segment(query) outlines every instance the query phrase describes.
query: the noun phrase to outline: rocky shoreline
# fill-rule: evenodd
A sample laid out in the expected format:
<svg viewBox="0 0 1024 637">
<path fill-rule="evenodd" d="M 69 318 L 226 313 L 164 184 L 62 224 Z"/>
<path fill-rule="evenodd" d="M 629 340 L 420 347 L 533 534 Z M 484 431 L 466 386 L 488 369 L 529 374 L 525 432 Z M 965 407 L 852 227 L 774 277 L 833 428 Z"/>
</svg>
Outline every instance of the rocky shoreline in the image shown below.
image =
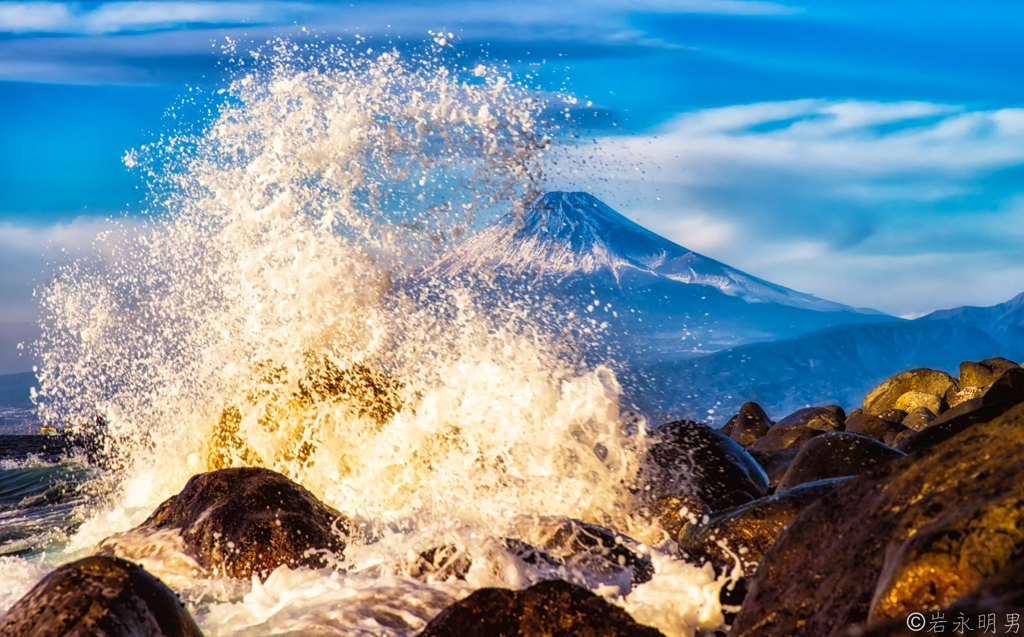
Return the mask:
<svg viewBox="0 0 1024 637">
<path fill-rule="evenodd" d="M 928 369 L 910 370 L 884 381 L 848 414 L 838 405 L 807 407 L 773 422 L 757 404 L 747 402 L 721 430 L 687 420 L 665 424 L 649 434 L 649 450 L 635 490 L 635 512 L 676 541 L 680 558 L 735 575 L 721 596 L 733 611 L 719 632 L 744 636 L 888 636 L 916 634 L 917 616 L 956 635 L 1013 634 L 1007 620 L 1024 612 L 1024 368 L 1004 358 L 961 363 L 959 377 Z M 0 635 L 200 635 L 198 626 L 171 590 L 137 564 L 159 539 L 176 545 L 195 575 L 264 579 L 278 566 L 328 568 L 349 543 L 368 541 L 346 515 L 320 502 L 308 490 L 270 469 L 229 467 L 192 477 L 182 492 L 164 502 L 140 526 L 102 541 L 93 555 L 53 571 L 0 618 Z M 658 630 L 638 624 L 623 610 L 575 584 L 554 579 L 517 591 L 481 588 L 442 612 L 421 631 L 422 636 L 459 635 L 659 635 Z M 626 589 L 651 579 L 653 568 L 642 548 L 619 530 L 575 520 L 558 520 L 542 544 L 507 538 L 504 546 L 521 560 L 553 567 L 584 561 Z M 420 554 L 410 572 L 461 578 L 469 568 L 465 555 L 440 545 Z"/>
</svg>

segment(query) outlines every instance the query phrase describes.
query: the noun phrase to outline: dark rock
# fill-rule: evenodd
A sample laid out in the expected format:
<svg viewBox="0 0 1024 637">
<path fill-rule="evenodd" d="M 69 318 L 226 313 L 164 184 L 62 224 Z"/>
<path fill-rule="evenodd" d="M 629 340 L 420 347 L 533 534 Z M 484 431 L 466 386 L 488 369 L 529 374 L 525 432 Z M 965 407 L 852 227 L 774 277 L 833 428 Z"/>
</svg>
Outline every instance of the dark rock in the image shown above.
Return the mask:
<svg viewBox="0 0 1024 637">
<path fill-rule="evenodd" d="M 772 427 L 772 422 L 760 406 L 752 402 L 746 402 L 732 421 L 734 424 L 728 437 L 742 446 L 748 445 L 766 434 Z"/>
<path fill-rule="evenodd" d="M 907 415 L 902 422 L 903 426 L 916 432 L 922 430 L 932 423 L 938 416 L 927 407 L 919 407 Z"/>
<path fill-rule="evenodd" d="M 321 568 L 327 565 L 321 550 L 339 554 L 344 550 L 347 521 L 339 512 L 317 500 L 309 491 L 278 473 L 263 468 L 231 468 L 198 475 L 190 479 L 181 493 L 166 500 L 139 527 L 106 539 L 100 545 L 99 552 L 129 557 L 139 543 L 136 537 L 174 530 L 181 536 L 185 548 L 201 567 L 215 575 L 238 578 L 265 577 L 278 566 Z"/>
<path fill-rule="evenodd" d="M 923 612 L 928 628 L 926 634 L 939 632 L 931 620 L 933 615 L 941 617 L 950 634 L 976 636 L 999 634 L 1018 634 L 1021 626 L 1021 619 L 1024 615 L 1024 560 L 1019 559 L 987 578 L 952 605 L 937 611 L 930 610 Z M 908 637 L 921 634 L 923 630 L 911 631 L 906 617 L 900 617 L 864 627 L 854 627 L 844 633 L 842 637 Z M 954 623 L 958 617 L 967 619 L 966 628 L 955 629 Z"/>
<path fill-rule="evenodd" d="M 974 410 L 984 405 L 979 396 L 978 397 L 966 400 L 958 404 L 937 417 L 929 425 L 939 425 L 956 417 Z"/>
<path fill-rule="evenodd" d="M 638 624 L 623 610 L 581 587 L 560 580 L 541 582 L 521 591 L 493 588 L 481 588 L 446 609 L 429 623 L 419 637 L 655 637 L 662 635 L 658 630 Z"/>
<path fill-rule="evenodd" d="M 828 410 L 835 414 L 838 420 L 842 423 L 847 419 L 847 415 L 845 411 L 841 406 L 837 405 L 828 405 L 823 408 Z"/>
<path fill-rule="evenodd" d="M 439 546 L 434 546 L 409 556 L 399 564 L 397 570 L 402 576 L 414 578 L 423 581 L 447 581 L 452 579 L 465 580 L 466 576 L 473 564 L 473 558 L 465 549 L 454 544 L 447 544 Z M 526 564 L 537 566 L 546 566 L 552 569 L 557 569 L 561 563 L 543 551 L 517 539 L 503 537 L 500 541 L 500 547 Z"/>
<path fill-rule="evenodd" d="M 734 441 L 703 424 L 682 420 L 663 425 L 650 434 L 648 452 L 639 482 L 641 498 L 645 500 L 644 504 L 669 496 L 684 494 L 696 495 L 714 511 L 727 508 L 734 500 L 733 491 L 743 491 L 756 498 L 766 494 L 768 478 L 752 456 Z"/>
<path fill-rule="evenodd" d="M 895 424 L 902 424 L 903 418 L 904 420 L 909 413 L 901 409 L 894 409 L 888 409 L 878 414 L 879 418 L 886 420 Z"/>
<path fill-rule="evenodd" d="M 518 531 L 521 538 L 535 545 L 560 563 L 574 570 L 585 569 L 595 574 L 607 583 L 614 583 L 627 593 L 634 585 L 650 581 L 654 572 L 650 557 L 641 553 L 635 540 L 605 527 L 569 518 L 530 517 L 526 526 L 513 527 L 513 531 Z"/>
<path fill-rule="evenodd" d="M 882 441 L 889 432 L 894 433 L 900 431 L 901 425 L 869 414 L 861 413 L 849 417 L 846 422 L 846 432 L 864 436 L 872 439 Z"/>
<path fill-rule="evenodd" d="M 676 538 L 684 526 L 695 523 L 705 515 L 711 515 L 711 509 L 698 498 L 689 494 L 682 494 L 675 496 L 669 496 L 659 499 L 648 505 L 642 513 L 653 524 L 665 531 L 670 538 Z"/>
<path fill-rule="evenodd" d="M 906 440 L 917 433 L 913 430 L 906 428 L 886 436 L 883 442 L 887 445 L 898 449 L 905 439 Z"/>
<path fill-rule="evenodd" d="M 710 562 L 719 574 L 729 572 L 738 558 L 744 577 L 752 577 L 763 556 L 786 528 L 805 508 L 836 488 L 845 479 L 838 479 L 800 485 L 783 493 L 763 498 L 730 510 L 713 515 L 706 524 L 687 526 L 678 538 L 678 551 L 680 556 L 690 562 L 699 565 Z"/>
<path fill-rule="evenodd" d="M 809 407 L 797 411 L 778 421 L 766 435 L 775 436 L 782 435 L 791 430 L 803 427 L 807 427 L 825 432 L 840 431 L 844 430 L 844 422 L 832 411 L 826 408 L 816 407 Z"/>
<path fill-rule="evenodd" d="M 769 479 L 769 484 L 771 488 L 775 488 L 782 479 L 799 452 L 800 448 L 791 449 L 787 448 L 773 453 L 763 458 L 758 458 L 759 462 L 764 469 Z"/>
<path fill-rule="evenodd" d="M 988 405 L 984 404 L 951 418 L 946 419 L 944 414 L 923 430 L 912 435 L 898 443 L 897 448 L 908 454 L 929 448 L 950 438 L 979 423 L 985 423 L 1004 414 L 1021 401 L 1017 400 L 1010 400 Z M 953 413 L 953 409 L 946 413 Z"/>
<path fill-rule="evenodd" d="M 991 384 L 1008 369 L 1021 368 L 1018 364 L 1001 357 L 996 357 L 977 362 L 964 361 L 959 365 L 959 384 L 961 388 L 972 387 L 984 387 Z"/>
<path fill-rule="evenodd" d="M 981 399 L 984 404 L 994 404 L 1000 402 L 1011 400 L 1019 401 L 1024 400 L 1024 368 L 1017 367 L 1007 370 L 998 377 L 985 392 Z"/>
<path fill-rule="evenodd" d="M 894 408 L 898 399 L 907 392 L 912 391 L 924 392 L 938 396 L 944 396 L 949 389 L 955 385 L 954 379 L 944 372 L 923 368 L 919 368 L 901 373 L 886 380 L 870 392 L 865 399 L 863 405 L 863 411 L 872 415 L 878 415 L 887 410 Z"/>
<path fill-rule="evenodd" d="M 776 494 L 799 485 L 826 479 L 858 475 L 874 467 L 897 458 L 902 458 L 906 454 L 882 443 L 866 437 L 844 432 L 834 432 L 820 435 L 811 440 L 800 450 L 789 469 L 776 488 Z"/>
<path fill-rule="evenodd" d="M 797 427 L 786 431 L 779 435 L 766 435 L 747 446 L 747 451 L 756 458 L 764 458 L 786 449 L 798 450 L 812 438 L 825 432 L 820 429 L 808 427 Z"/>
<path fill-rule="evenodd" d="M 805 510 L 783 533 L 762 561 L 730 634 L 741 636 L 835 636 L 852 626 L 918 611 L 947 607 L 976 585 L 1019 558 L 1024 535 L 1024 405 L 1019 405 L 991 422 L 977 424 L 926 452 L 887 463 L 846 483 Z"/>
<path fill-rule="evenodd" d="M 136 564 L 113 557 L 92 556 L 62 566 L 44 578 L 0 618 L 0 635 L 12 637 L 56 637 L 68 635 L 94 635 L 108 637 L 134 637 L 140 635 L 156 637 L 202 637 L 199 628 L 177 597 L 166 585 Z"/>
</svg>

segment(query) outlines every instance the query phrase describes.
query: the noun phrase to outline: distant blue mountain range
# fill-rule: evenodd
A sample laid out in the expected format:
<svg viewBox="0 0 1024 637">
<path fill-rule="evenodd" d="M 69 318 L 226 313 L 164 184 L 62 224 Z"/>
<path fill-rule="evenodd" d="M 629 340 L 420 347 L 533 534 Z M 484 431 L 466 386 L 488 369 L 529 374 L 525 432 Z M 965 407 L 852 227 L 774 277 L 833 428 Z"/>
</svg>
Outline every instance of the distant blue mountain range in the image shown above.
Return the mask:
<svg viewBox="0 0 1024 637">
<path fill-rule="evenodd" d="M 762 280 L 674 243 L 634 223 L 586 192 L 549 192 L 528 205 L 523 216 L 507 215 L 425 269 L 424 277 L 455 276 L 468 272 L 487 272 L 503 276 L 507 285 L 528 280 L 538 294 L 565 299 L 567 307 L 584 311 L 596 301 L 592 316 L 609 324 L 609 335 L 620 357 L 630 366 L 691 358 L 748 343 L 777 340 L 836 325 L 899 320 L 874 310 L 852 308 Z"/>
<path fill-rule="evenodd" d="M 625 389 L 626 403 L 649 415 L 655 423 L 682 416 L 703 421 L 724 422 L 746 401 L 758 402 L 775 418 L 808 405 L 838 404 L 848 409 L 858 406 L 867 392 L 881 381 L 908 368 L 929 367 L 956 374 L 959 362 L 1001 356 L 1020 362 L 1024 357 L 1024 293 L 991 308 L 965 307 L 938 311 L 910 322 L 872 310 L 854 308 L 804 294 L 758 278 L 684 248 L 637 225 L 587 193 L 550 192 L 532 202 L 521 216 L 507 215 L 419 273 L 419 279 L 484 274 L 488 285 L 525 286 L 535 298 L 557 299 L 562 310 L 593 318 L 606 326 L 585 356 L 590 363 L 613 360 Z M 32 409 L 28 390 L 36 383 L 33 373 L 0 376 L 0 408 Z"/>
<path fill-rule="evenodd" d="M 1024 294 L 992 308 L 965 307 L 938 311 L 913 322 L 820 299 L 758 278 L 684 248 L 637 225 L 587 193 L 548 192 L 530 204 L 521 217 L 507 215 L 424 270 L 426 276 L 453 276 L 466 272 L 487 272 L 519 286 L 524 279 L 541 295 L 560 297 L 568 307 L 586 308 L 608 324 L 606 340 L 619 364 L 627 401 L 659 422 L 682 415 L 699 420 L 725 421 L 746 401 L 757 401 L 773 416 L 782 416 L 807 405 L 839 404 L 848 409 L 858 406 L 867 392 L 881 381 L 908 368 L 929 367 L 956 373 L 959 362 L 1001 356 L 1019 361 L 1024 357 Z M 606 354 L 600 347 L 594 361 Z"/>
</svg>

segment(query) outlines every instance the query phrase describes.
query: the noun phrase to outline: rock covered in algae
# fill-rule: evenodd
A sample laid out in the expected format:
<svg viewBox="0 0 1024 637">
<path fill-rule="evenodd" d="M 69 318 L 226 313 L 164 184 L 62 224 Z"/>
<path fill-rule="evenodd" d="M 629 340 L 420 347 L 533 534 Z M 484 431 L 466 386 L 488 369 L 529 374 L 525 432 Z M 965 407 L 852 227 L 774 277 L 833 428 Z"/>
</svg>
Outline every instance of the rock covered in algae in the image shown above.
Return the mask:
<svg viewBox="0 0 1024 637">
<path fill-rule="evenodd" d="M 799 485 L 826 479 L 857 475 L 865 472 L 871 468 L 898 458 L 905 457 L 904 453 L 870 438 L 846 432 L 833 432 L 819 435 L 802 447 L 776 488 L 776 494 Z"/>
<path fill-rule="evenodd" d="M 143 543 L 137 538 L 173 531 L 182 539 L 184 549 L 200 567 L 212 574 L 238 578 L 265 577 L 280 565 L 320 568 L 327 565 L 323 551 L 340 555 L 346 546 L 347 520 L 342 514 L 321 502 L 302 486 L 275 472 L 260 468 L 230 468 L 193 476 L 180 493 L 163 502 L 139 527 L 106 539 L 100 544 L 99 551 L 131 558 Z"/>
<path fill-rule="evenodd" d="M 143 635 L 154 637 L 202 637 L 200 630 L 191 616 L 174 593 L 158 579 L 136 564 L 117 558 L 102 556 L 92 556 L 64 565 L 48 575 L 42 580 L 0 618 L 0 635 L 7 637 L 55 637 L 69 635 L 88 635 L 106 637 L 132 637 Z"/>
<path fill-rule="evenodd" d="M 426 626 L 418 637 L 657 637 L 663 635 L 660 631 L 637 623 L 623 610 L 585 589 L 567 582 L 556 580 L 541 582 L 521 591 L 495 588 L 480 589 L 446 609 Z"/>
<path fill-rule="evenodd" d="M 731 634 L 743 636 L 839 635 L 849 627 L 951 606 L 964 594 L 1018 559 L 1024 536 L 1024 407 L 1019 405 L 990 422 L 975 424 L 948 440 L 854 478 L 804 511 L 786 530 L 763 559 Z"/>
</svg>

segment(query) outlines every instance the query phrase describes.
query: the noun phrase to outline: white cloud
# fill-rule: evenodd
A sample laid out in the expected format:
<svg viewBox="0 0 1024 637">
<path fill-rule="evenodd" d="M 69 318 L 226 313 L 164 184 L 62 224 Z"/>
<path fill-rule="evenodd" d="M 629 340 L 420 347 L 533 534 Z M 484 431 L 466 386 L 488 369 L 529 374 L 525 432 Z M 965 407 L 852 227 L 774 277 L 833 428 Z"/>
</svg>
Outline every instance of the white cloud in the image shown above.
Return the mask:
<svg viewBox="0 0 1024 637">
<path fill-rule="evenodd" d="M 837 170 L 871 174 L 933 170 L 962 173 L 1016 163 L 1024 159 L 1024 109 L 967 112 L 956 106 L 912 102 L 892 104 L 856 101 L 839 102 L 802 100 L 790 102 L 743 105 L 705 111 L 680 116 L 659 133 L 664 158 L 682 148 L 688 162 L 726 159 L 747 164 L 782 166 L 790 170 Z M 761 131 L 758 127 L 774 124 L 779 127 Z"/>
<path fill-rule="evenodd" d="M 38 32 L 64 32 L 72 22 L 71 5 L 63 3 L 41 2 L 0 2 L 0 31 L 11 33 Z"/>
<path fill-rule="evenodd" d="M 290 15 L 304 10 L 307 5 L 299 3 L 268 2 L 165 2 L 139 1 L 102 3 L 92 8 L 75 3 L 37 2 L 0 2 L 0 32 L 17 33 L 41 32 L 46 33 L 105 34 L 132 31 L 171 28 L 186 24 L 219 24 L 262 23 L 268 21 L 284 21 Z"/>
<path fill-rule="evenodd" d="M 883 103 L 856 101 L 802 100 L 723 107 L 682 114 L 648 136 L 600 138 L 596 157 L 586 156 L 588 173 L 581 183 L 594 184 L 594 194 L 677 243 L 774 282 L 850 305 L 866 306 L 901 315 L 966 304 L 987 305 L 1001 302 L 1024 290 L 1020 247 L 1024 237 L 1024 198 L 1007 171 L 1024 167 L 1024 109 L 971 110 L 955 105 L 918 102 Z"/>
<path fill-rule="evenodd" d="M 768 1 L 749 0 L 591 0 L 587 2 L 444 2 L 427 5 L 418 2 L 328 3 L 285 2 L 160 2 L 150 1 L 101 3 L 97 5 L 51 2 L 0 2 L 0 32 L 21 33 L 39 32 L 46 33 L 106 34 L 126 31 L 171 28 L 186 24 L 273 24 L 284 26 L 307 18 L 310 26 L 329 25 L 338 21 L 367 30 L 381 32 L 387 22 L 389 33 L 409 29 L 419 33 L 432 26 L 456 27 L 478 35 L 504 27 L 529 26 L 533 29 L 526 37 L 536 38 L 539 30 L 548 34 L 563 33 L 554 40 L 583 40 L 598 32 L 611 39 L 623 37 L 633 42 L 645 34 L 631 28 L 627 16 L 632 13 L 680 14 L 693 13 L 733 15 L 784 15 L 798 12 L 802 9 Z"/>
<path fill-rule="evenodd" d="M 29 371 L 32 363 L 26 350 L 18 350 L 17 343 L 27 343 L 38 337 L 38 302 L 32 292 L 53 274 L 57 266 L 88 251 L 99 233 L 115 226 L 109 219 L 79 217 L 68 223 L 45 226 L 28 226 L 0 223 L 0 338 L 0 374 Z"/>
</svg>

